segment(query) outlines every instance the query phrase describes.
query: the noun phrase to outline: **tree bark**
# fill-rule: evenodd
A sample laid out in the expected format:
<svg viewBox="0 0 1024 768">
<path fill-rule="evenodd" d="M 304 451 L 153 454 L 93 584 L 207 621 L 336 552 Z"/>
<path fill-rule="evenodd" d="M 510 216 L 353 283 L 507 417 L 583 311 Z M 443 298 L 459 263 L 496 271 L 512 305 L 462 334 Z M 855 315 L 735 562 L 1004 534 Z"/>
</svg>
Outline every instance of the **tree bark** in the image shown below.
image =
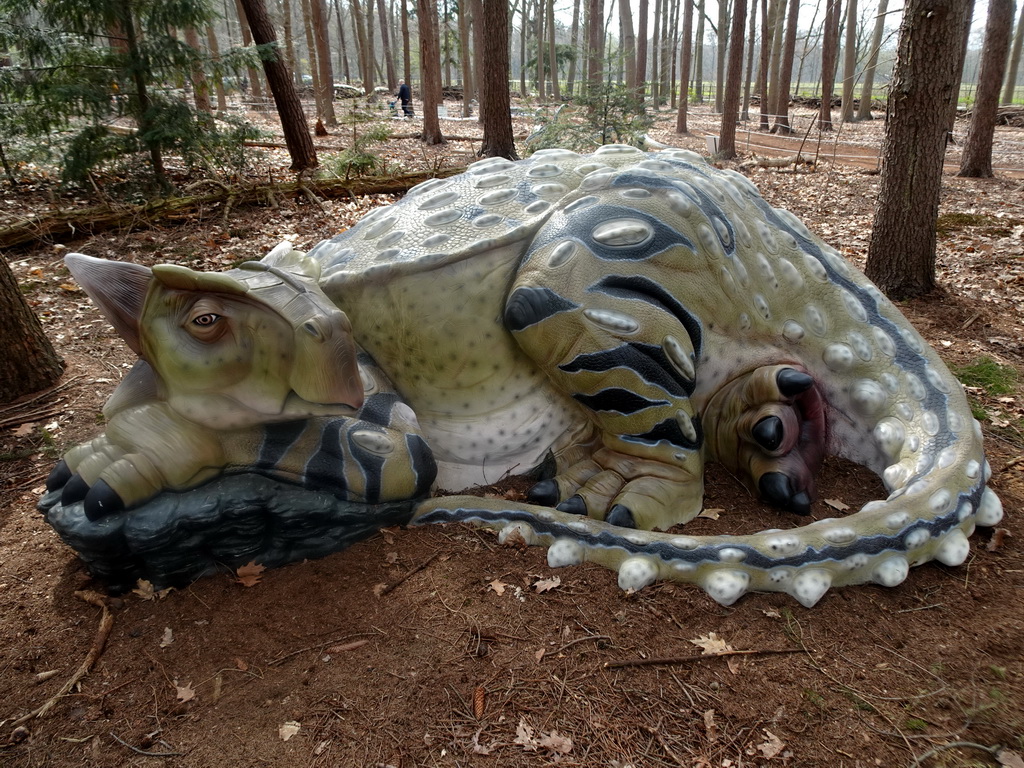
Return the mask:
<svg viewBox="0 0 1024 768">
<path fill-rule="evenodd" d="M 705 17 L 705 0 L 697 0 L 698 4 L 696 9 L 697 15 L 697 30 L 694 44 L 693 63 L 692 70 L 693 74 L 695 95 L 694 102 L 698 104 L 702 104 L 704 99 L 703 90 L 703 84 L 704 62 L 703 58 Z"/>
<path fill-rule="evenodd" d="M 374 88 L 373 71 L 373 57 L 368 38 L 366 22 L 359 0 L 351 0 L 351 4 L 353 19 L 353 24 L 355 28 L 359 53 L 360 70 L 363 81 L 364 94 L 368 95 L 372 93 Z"/>
<path fill-rule="evenodd" d="M 784 24 L 783 18 L 786 6 L 786 0 L 771 0 L 772 7 L 771 28 L 770 59 L 768 89 L 768 110 L 771 118 L 776 120 L 778 115 L 777 104 L 781 87 L 781 70 Z"/>
<path fill-rule="evenodd" d="M 887 9 L 888 0 L 879 0 L 868 62 L 864 72 L 860 103 L 856 117 L 859 120 L 872 120 L 871 106 L 873 95 L 874 78 L 884 33 L 885 17 Z"/>
<path fill-rule="evenodd" d="M 743 95 L 740 118 L 741 121 L 749 121 L 750 88 L 754 77 L 754 52 L 757 27 L 757 0 L 751 0 L 749 10 L 749 24 L 747 53 L 746 74 L 743 80 Z"/>
<path fill-rule="evenodd" d="M 652 44 L 650 48 L 651 69 L 650 86 L 652 105 L 655 110 L 660 109 L 662 97 L 660 83 L 660 68 L 661 64 L 660 47 L 660 33 L 663 15 L 663 8 L 664 0 L 654 0 L 654 14 L 652 36 Z"/>
<path fill-rule="evenodd" d="M 312 0 L 301 0 L 301 12 L 311 79 L 317 118 L 322 119 L 324 115 L 324 94 L 320 84 L 320 69 L 318 63 L 319 52 L 317 48 L 313 26 L 311 6 Z M 297 87 L 301 89 L 304 85 L 300 82 Z"/>
<path fill-rule="evenodd" d="M 621 49 L 624 62 L 626 87 L 634 92 L 638 91 L 636 38 L 634 31 L 632 12 L 629 2 L 619 2 Z"/>
<path fill-rule="evenodd" d="M 429 145 L 435 145 L 445 143 L 439 124 L 438 107 L 441 103 L 441 77 L 439 57 L 438 20 L 435 0 L 417 0 L 421 58 L 420 62 L 423 106 L 423 127 L 422 140 Z"/>
<path fill-rule="evenodd" d="M 647 57 L 648 49 L 647 37 L 649 8 L 649 0 L 640 0 L 638 12 L 636 51 L 636 63 L 637 95 L 642 98 L 646 92 Z"/>
<path fill-rule="evenodd" d="M 385 60 L 385 70 L 387 85 L 389 92 L 394 93 L 397 88 L 397 78 L 395 70 L 393 53 L 391 43 L 388 23 L 384 0 L 377 0 L 378 18 L 381 30 L 381 39 Z"/>
<path fill-rule="evenodd" d="M 345 32 L 344 17 L 340 0 L 333 0 L 335 15 L 335 19 L 339 40 L 339 47 L 338 56 L 341 73 L 346 83 L 351 83 L 351 75 L 348 57 L 348 49 Z"/>
<path fill-rule="evenodd" d="M 759 129 L 763 131 L 768 131 L 770 127 L 770 116 L 768 82 L 768 76 L 770 64 L 770 39 L 772 35 L 771 7 L 770 0 L 761 0 L 762 19 L 761 24 L 761 41 L 757 82 L 757 91 L 759 98 L 759 112 L 760 116 Z"/>
<path fill-rule="evenodd" d="M 867 256 L 866 273 L 890 298 L 897 300 L 927 293 L 935 287 L 935 234 L 950 103 L 957 99 L 960 80 L 959 48 L 968 18 L 969 0 L 908 0 L 904 9 L 889 100 L 889 116 L 883 146 L 882 170 L 873 228 Z"/>
<path fill-rule="evenodd" d="M 554 0 L 548 0 L 547 7 L 547 19 L 546 23 L 548 38 L 548 55 L 551 77 L 551 96 L 557 102 L 561 102 L 561 93 L 559 81 L 559 71 L 557 55 L 555 19 L 554 12 Z"/>
<path fill-rule="evenodd" d="M 461 0 L 458 10 L 458 23 L 460 56 L 462 67 L 462 84 L 463 88 L 462 111 L 462 116 L 467 118 L 471 116 L 471 102 L 475 97 L 473 57 L 470 47 L 469 31 L 472 19 L 472 2 L 468 0 Z"/>
<path fill-rule="evenodd" d="M 236 13 L 238 17 L 241 36 L 243 45 L 247 47 L 253 44 L 253 36 L 244 11 L 244 6 L 241 0 L 235 0 Z M 263 90 L 259 72 L 255 68 L 251 66 L 247 68 L 247 74 L 254 101 L 258 107 L 262 107 L 263 101 Z"/>
<path fill-rule="evenodd" d="M 220 73 L 216 68 L 220 60 L 219 42 L 213 25 L 209 24 L 206 28 L 208 48 L 215 68 L 215 72 L 212 77 L 217 100 L 217 108 L 218 112 L 223 113 L 227 111 L 227 101 L 223 78 Z"/>
<path fill-rule="evenodd" d="M 1020 14 L 1014 35 L 1012 49 L 1008 61 L 1002 103 L 1008 105 L 1013 102 L 1018 75 L 1018 71 L 1024 45 L 1024 2 L 1020 3 Z"/>
<path fill-rule="evenodd" d="M 330 47 L 326 4 L 325 0 L 310 0 L 311 10 L 311 17 L 316 47 L 319 78 L 319 90 L 323 121 L 329 127 L 334 127 L 338 125 L 333 104 L 334 78 Z"/>
<path fill-rule="evenodd" d="M 283 0 L 281 7 L 282 25 L 282 29 L 284 37 L 286 59 L 286 64 L 293 77 L 296 87 L 301 87 L 302 82 L 300 69 L 296 55 L 294 42 L 293 27 L 293 12 L 291 0 Z"/>
<path fill-rule="evenodd" d="M 989 0 L 989 11 L 977 88 L 968 135 L 963 149 L 959 176 L 992 178 L 993 174 L 992 161 L 992 148 L 1001 86 L 1005 70 L 1013 20 L 1013 0 Z"/>
<path fill-rule="evenodd" d="M 406 4 L 408 0 L 401 0 L 401 24 L 403 40 L 403 71 L 405 82 L 411 86 L 412 80 L 411 53 L 411 42 L 409 28 L 409 15 Z"/>
<path fill-rule="evenodd" d="M 723 101 L 719 154 L 722 159 L 731 159 L 736 156 L 736 129 L 740 102 L 741 80 L 743 69 L 744 28 L 746 24 L 747 0 L 734 0 L 734 4 L 731 25 L 727 71 Z"/>
<path fill-rule="evenodd" d="M 0 325 L 0 346 L 4 351 L 4 363 L 0 368 L 0 403 L 9 403 L 20 397 L 43 389 L 56 383 L 64 369 L 64 364 L 45 335 L 42 325 L 21 293 L 7 261 L 0 256 L 0 315 L 4 320 Z"/>
<path fill-rule="evenodd" d="M 821 98 L 821 105 L 819 109 L 818 126 L 820 131 L 831 131 L 833 127 L 832 122 L 831 104 L 833 95 L 839 31 L 840 7 L 840 0 L 826 0 L 826 11 L 823 32 L 821 81 L 822 85 Z"/>
<path fill-rule="evenodd" d="M 579 30 L 580 0 L 573 0 L 573 16 L 570 34 L 570 45 L 574 54 L 573 58 L 570 60 L 567 81 L 567 91 L 570 97 L 575 93 L 575 89 L 577 69 L 577 58 L 579 39 Z M 642 4 L 647 0 L 641 0 Z"/>
<path fill-rule="evenodd" d="M 856 48 L 857 16 L 857 0 L 847 0 L 847 7 L 844 52 L 843 82 L 841 114 L 843 122 L 852 122 L 854 118 L 854 109 L 853 105 L 855 85 L 857 52 Z"/>
<path fill-rule="evenodd" d="M 588 88 L 591 93 L 595 92 L 601 87 L 603 79 L 603 0 L 587 0 L 587 31 L 588 53 L 587 60 Z"/>
<path fill-rule="evenodd" d="M 279 49 L 275 49 L 272 55 L 263 59 L 263 67 L 280 119 L 284 136 L 292 162 L 291 170 L 299 172 L 318 167 L 318 160 L 301 102 L 283 60 Z M 238 0 L 248 21 L 254 41 L 259 45 L 268 45 L 277 42 L 275 31 L 267 13 L 264 0 Z"/>
<path fill-rule="evenodd" d="M 717 38 L 718 36 L 718 45 L 716 55 L 716 82 L 715 111 L 722 114 L 724 107 L 724 94 L 726 74 L 726 60 L 728 53 L 730 28 L 728 3 L 724 0 L 720 0 L 719 4 Z"/>
<path fill-rule="evenodd" d="M 483 70 L 479 73 L 480 85 L 480 105 L 484 136 L 480 153 L 483 157 L 504 157 L 511 160 L 518 159 L 514 141 L 510 107 L 509 74 L 509 8 L 505 0 L 481 0 L 482 18 L 476 28 L 476 41 L 487 53 L 481 57 Z"/>
<path fill-rule="evenodd" d="M 779 76 L 777 101 L 775 105 L 776 115 L 773 132 L 788 134 L 792 132 L 789 120 L 790 91 L 792 82 L 792 75 L 795 58 L 795 51 L 800 0 L 789 0 L 783 53 Z"/>
<path fill-rule="evenodd" d="M 184 33 L 186 44 L 196 52 L 197 56 L 193 63 L 190 73 L 190 80 L 192 85 L 194 102 L 197 111 L 212 114 L 213 110 L 210 98 L 210 86 L 199 58 L 203 54 L 198 31 L 194 26 L 189 25 L 185 28 Z"/>
<path fill-rule="evenodd" d="M 687 123 L 688 117 L 689 81 L 692 53 L 692 35 L 693 5 L 692 0 L 683 0 L 684 5 L 679 78 L 681 92 L 678 105 L 676 128 L 676 134 L 688 134 L 688 127 Z"/>
</svg>

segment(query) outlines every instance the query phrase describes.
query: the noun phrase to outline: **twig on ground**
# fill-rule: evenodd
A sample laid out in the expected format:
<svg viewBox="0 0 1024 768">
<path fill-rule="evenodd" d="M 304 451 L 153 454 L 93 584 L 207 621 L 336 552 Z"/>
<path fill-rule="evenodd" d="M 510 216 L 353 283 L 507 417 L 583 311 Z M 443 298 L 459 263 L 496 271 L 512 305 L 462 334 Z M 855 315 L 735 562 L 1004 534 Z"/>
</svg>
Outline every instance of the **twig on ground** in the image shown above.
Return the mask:
<svg viewBox="0 0 1024 768">
<path fill-rule="evenodd" d="M 658 657 L 631 659 L 619 661 L 604 662 L 603 668 L 610 669 L 639 666 L 668 665 L 683 664 L 720 657 L 744 655 L 761 655 L 799 653 L 804 649 L 770 649 L 754 650 L 741 650 L 691 656 L 677 657 Z"/>
<path fill-rule="evenodd" d="M 658 743 L 673 762 L 680 766 L 687 768 L 690 764 L 685 762 L 666 742 L 660 731 L 661 722 L 660 719 L 658 725 L 654 727 L 645 725 L 641 725 L 642 729 L 654 737 Z"/>
<path fill-rule="evenodd" d="M 383 588 L 377 596 L 382 597 L 395 589 L 412 576 L 426 568 L 438 557 L 440 553 L 436 553 L 421 564 L 400 577 L 397 581 Z"/>
<path fill-rule="evenodd" d="M 85 659 L 68 681 L 63 685 L 59 691 L 41 706 L 35 710 L 23 716 L 12 723 L 15 727 L 24 723 L 31 719 L 43 716 L 87 674 L 101 655 L 113 626 L 113 615 L 110 611 L 103 596 L 93 591 L 84 590 L 74 592 L 75 596 L 84 601 L 101 608 L 102 612 L 100 623 L 94 640 Z"/>
<path fill-rule="evenodd" d="M 590 635 L 575 639 L 565 644 L 545 657 L 556 655 L 577 644 L 588 641 L 592 641 L 596 642 L 605 641 L 611 642 L 612 638 L 606 635 Z"/>
<path fill-rule="evenodd" d="M 150 757 L 160 757 L 181 756 L 185 754 L 181 752 L 155 752 L 143 750 L 128 743 L 112 732 L 109 732 L 111 737 L 119 743 L 138 754 Z"/>
<path fill-rule="evenodd" d="M 924 761 L 936 755 L 945 750 L 959 748 L 968 748 L 986 752 L 996 757 L 1001 750 L 997 747 L 992 747 L 973 742 L 963 741 L 956 741 L 934 747 L 915 759 L 908 768 L 917 768 L 922 765 Z"/>
</svg>

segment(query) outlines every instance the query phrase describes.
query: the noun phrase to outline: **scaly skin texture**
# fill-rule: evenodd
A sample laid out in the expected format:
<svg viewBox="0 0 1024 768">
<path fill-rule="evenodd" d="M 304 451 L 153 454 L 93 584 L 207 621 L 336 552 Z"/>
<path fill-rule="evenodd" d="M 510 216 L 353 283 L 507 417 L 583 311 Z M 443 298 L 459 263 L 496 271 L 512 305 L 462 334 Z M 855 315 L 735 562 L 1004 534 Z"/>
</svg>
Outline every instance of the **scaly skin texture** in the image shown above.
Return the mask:
<svg viewBox="0 0 1024 768">
<path fill-rule="evenodd" d="M 202 277 L 181 268 L 156 268 L 165 292 L 145 299 L 135 345 L 163 382 L 142 407 L 166 409 L 188 423 L 183 440 L 198 430 L 251 429 L 302 415 L 286 403 L 327 403 L 354 392 L 351 364 L 333 368 L 359 344 L 413 411 L 436 461 L 440 488 L 460 488 L 543 466 L 554 469 L 530 494 L 535 506 L 472 498 L 441 498 L 420 505 L 418 522 L 468 521 L 500 529 L 503 536 L 548 545 L 551 566 L 591 560 L 618 570 L 621 587 L 635 590 L 659 578 L 695 582 L 724 605 L 752 590 L 785 591 L 810 607 L 832 586 L 872 581 L 891 586 L 903 581 L 910 566 L 934 559 L 953 566 L 964 561 L 974 525 L 995 525 L 1003 511 L 988 482 L 980 432 L 957 380 L 879 290 L 787 212 L 771 208 L 741 174 L 710 168 L 694 153 L 677 151 L 646 155 L 630 147 L 608 146 L 589 156 L 548 149 L 523 162 L 481 161 L 461 177 L 430 182 L 303 256 L 277 253 L 264 262 L 279 271 L 289 264 L 310 294 L 297 310 L 284 279 L 259 298 L 282 322 L 250 318 L 267 356 L 246 363 L 243 377 L 229 378 L 238 362 L 197 349 L 177 358 L 167 342 L 183 327 L 179 305 L 191 308 L 190 322 L 233 298 L 255 298 L 235 273 Z M 890 495 L 842 519 L 744 536 L 699 537 L 649 532 L 685 523 L 701 510 L 703 462 L 719 461 L 768 502 L 805 515 L 815 495 L 814 477 L 825 455 L 837 453 L 879 473 Z M 69 452 L 75 494 L 105 475 L 103 443 Z M 391 432 L 377 482 L 395 498 L 407 489 L 385 473 L 393 465 L 404 478 L 418 463 Z M 144 492 L 115 489 L 129 506 L 159 490 L 161 479 L 140 464 Z M 191 360 L 205 360 L 214 371 L 196 394 L 194 374 L 171 374 Z M 179 488 L 217 473 L 217 458 L 206 457 L 192 479 L 174 479 Z M 327 375 L 310 383 L 303 372 L 326 367 Z M 251 449 L 227 463 L 242 467 Z M 321 293 L 309 287 L 318 270 Z"/>
</svg>

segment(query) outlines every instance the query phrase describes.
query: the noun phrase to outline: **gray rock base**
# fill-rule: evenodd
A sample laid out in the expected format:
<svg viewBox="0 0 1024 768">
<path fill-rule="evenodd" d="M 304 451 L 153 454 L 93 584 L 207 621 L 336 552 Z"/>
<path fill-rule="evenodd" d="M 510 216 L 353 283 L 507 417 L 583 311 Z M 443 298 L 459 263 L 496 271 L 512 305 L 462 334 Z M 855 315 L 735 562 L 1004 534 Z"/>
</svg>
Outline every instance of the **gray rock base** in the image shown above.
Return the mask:
<svg viewBox="0 0 1024 768">
<path fill-rule="evenodd" d="M 63 541 L 76 551 L 92 574 L 116 594 L 134 588 L 139 578 L 148 580 L 158 589 L 183 586 L 207 574 L 232 570 L 252 561 L 270 568 L 301 560 L 319 558 L 348 547 L 385 526 L 408 523 L 415 501 L 370 505 L 347 502 L 325 492 L 311 491 L 254 474 L 224 476 L 200 487 L 183 493 L 164 493 L 140 507 L 93 522 L 86 518 L 81 501 L 63 507 L 58 489 L 41 498 L 38 507 Z"/>
</svg>

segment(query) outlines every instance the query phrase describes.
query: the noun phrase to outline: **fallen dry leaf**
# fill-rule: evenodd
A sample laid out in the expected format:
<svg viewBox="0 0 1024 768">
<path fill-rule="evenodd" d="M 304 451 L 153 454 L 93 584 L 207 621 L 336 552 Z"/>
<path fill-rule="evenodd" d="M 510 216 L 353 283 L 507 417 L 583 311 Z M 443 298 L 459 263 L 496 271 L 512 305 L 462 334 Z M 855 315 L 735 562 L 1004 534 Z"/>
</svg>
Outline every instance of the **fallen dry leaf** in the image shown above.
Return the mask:
<svg viewBox="0 0 1024 768">
<path fill-rule="evenodd" d="M 714 520 L 718 520 L 720 515 L 724 510 L 719 508 L 709 508 L 701 511 L 697 516 L 699 518 L 704 518 Z"/>
<path fill-rule="evenodd" d="M 986 551 L 993 552 L 999 551 L 1004 546 L 1006 538 L 1012 536 L 1007 528 L 997 528 L 993 530 L 990 540 L 986 545 Z"/>
<path fill-rule="evenodd" d="M 549 579 L 538 579 L 533 585 L 533 587 L 538 594 L 540 594 L 560 586 L 561 582 L 560 577 L 557 576 Z"/>
<path fill-rule="evenodd" d="M 488 589 L 496 592 L 499 596 L 504 594 L 508 584 L 496 579 L 488 584 Z"/>
<path fill-rule="evenodd" d="M 36 425 L 36 422 L 27 422 L 18 427 L 13 433 L 15 437 L 24 437 L 32 434 Z"/>
<path fill-rule="evenodd" d="M 376 597 L 381 597 L 381 596 L 387 588 L 389 586 L 385 583 L 378 583 L 373 587 L 373 592 Z"/>
<path fill-rule="evenodd" d="M 172 628 L 166 627 L 163 633 L 162 638 L 159 644 L 160 648 L 165 648 L 171 645 L 174 641 L 173 633 Z"/>
<path fill-rule="evenodd" d="M 512 743 L 520 745 L 529 751 L 536 751 L 537 747 L 533 734 L 534 730 L 526 722 L 524 718 L 521 718 L 517 726 L 516 735 Z"/>
<path fill-rule="evenodd" d="M 705 727 L 706 735 L 709 742 L 713 743 L 717 741 L 718 735 L 717 726 L 715 722 L 715 710 L 713 709 L 705 711 L 703 718 Z"/>
<path fill-rule="evenodd" d="M 691 639 L 689 642 L 697 646 L 702 648 L 702 655 L 715 655 L 735 650 L 722 639 L 714 632 L 709 632 L 708 634 L 699 636 L 695 639 Z"/>
<path fill-rule="evenodd" d="M 568 754 L 572 749 L 573 743 L 570 737 L 560 735 L 557 731 L 554 730 L 539 739 L 537 743 L 539 747 L 563 754 Z"/>
<path fill-rule="evenodd" d="M 536 651 L 534 655 L 537 662 L 540 663 L 546 653 L 546 649 L 542 648 Z"/>
<path fill-rule="evenodd" d="M 1024 759 L 1019 753 L 1004 749 L 997 753 L 996 758 L 1002 768 L 1024 768 Z"/>
<path fill-rule="evenodd" d="M 742 662 L 742 658 L 737 656 L 729 656 L 726 660 L 726 664 L 731 674 L 736 675 L 739 673 Z"/>
<path fill-rule="evenodd" d="M 148 601 L 158 599 L 164 599 L 168 594 L 174 590 L 173 586 L 160 590 L 155 590 L 154 586 L 150 581 L 143 579 L 137 579 L 137 587 L 131 591 L 144 600 Z"/>
<path fill-rule="evenodd" d="M 850 509 L 849 505 L 837 499 L 825 499 L 824 503 L 830 507 L 838 511 L 845 511 Z"/>
<path fill-rule="evenodd" d="M 184 685 L 179 685 L 175 679 L 174 683 L 176 691 L 177 700 L 181 702 L 187 702 L 195 698 L 196 693 L 190 682 Z"/>
<path fill-rule="evenodd" d="M 279 727 L 279 736 L 282 741 L 287 741 L 298 733 L 301 727 L 300 723 L 296 721 L 288 721 Z"/>
<path fill-rule="evenodd" d="M 786 745 L 775 734 L 764 728 L 765 740 L 762 744 L 758 745 L 757 750 L 762 753 L 763 757 L 767 759 L 771 759 L 779 755 Z"/>
<path fill-rule="evenodd" d="M 339 653 L 354 650 L 367 644 L 369 641 L 367 638 L 358 640 L 343 644 L 331 646 L 326 649 L 326 652 L 331 653 Z"/>
<path fill-rule="evenodd" d="M 241 584 L 245 587 L 252 587 L 259 583 L 261 578 L 261 574 L 267 569 L 263 566 L 255 563 L 255 560 L 239 567 L 236 571 L 237 582 Z"/>
<path fill-rule="evenodd" d="M 493 744 L 486 746 L 480 743 L 479 739 L 482 729 L 481 729 L 474 733 L 471 741 L 473 754 L 490 755 L 493 749 Z"/>
</svg>

